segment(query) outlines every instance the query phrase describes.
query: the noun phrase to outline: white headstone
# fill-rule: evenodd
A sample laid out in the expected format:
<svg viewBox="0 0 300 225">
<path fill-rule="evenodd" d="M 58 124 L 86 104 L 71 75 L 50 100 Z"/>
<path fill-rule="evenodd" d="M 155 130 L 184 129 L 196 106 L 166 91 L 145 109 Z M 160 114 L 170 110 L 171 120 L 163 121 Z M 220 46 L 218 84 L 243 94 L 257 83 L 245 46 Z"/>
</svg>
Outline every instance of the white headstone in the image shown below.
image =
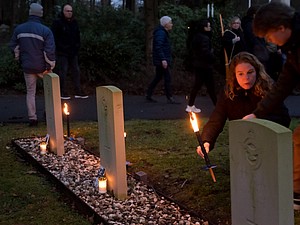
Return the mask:
<svg viewBox="0 0 300 225">
<path fill-rule="evenodd" d="M 45 102 L 46 114 L 47 132 L 50 136 L 49 145 L 50 150 L 60 156 L 64 155 L 64 141 L 63 132 L 62 115 L 62 111 L 60 93 L 60 89 L 59 76 L 53 73 L 49 73 L 43 77 L 44 91 Z"/>
<path fill-rule="evenodd" d="M 126 163 L 124 128 L 123 98 L 121 90 L 113 86 L 101 86 L 96 88 L 97 100 L 97 109 L 98 119 L 99 139 L 100 163 L 106 170 L 108 190 L 112 192 L 116 198 L 121 199 L 127 198 L 127 186 Z"/>
<path fill-rule="evenodd" d="M 232 225 L 290 225 L 294 224 L 293 197 L 293 178 L 292 137 L 292 132 L 288 129 L 280 125 L 270 121 L 258 119 L 251 120 L 237 120 L 229 122 L 229 133 L 231 188 L 231 205 Z"/>
</svg>

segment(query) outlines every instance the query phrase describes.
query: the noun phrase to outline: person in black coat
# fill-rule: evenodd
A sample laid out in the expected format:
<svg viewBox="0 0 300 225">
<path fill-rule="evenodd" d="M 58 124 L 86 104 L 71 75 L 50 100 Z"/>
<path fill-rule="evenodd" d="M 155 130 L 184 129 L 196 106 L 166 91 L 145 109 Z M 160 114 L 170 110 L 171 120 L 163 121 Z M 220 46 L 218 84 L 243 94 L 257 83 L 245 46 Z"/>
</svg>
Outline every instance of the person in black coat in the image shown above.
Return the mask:
<svg viewBox="0 0 300 225">
<path fill-rule="evenodd" d="M 266 94 L 272 89 L 274 81 L 272 79 L 265 71 L 263 64 L 253 55 L 247 52 L 241 52 L 232 59 L 229 69 L 229 76 L 226 82 L 224 92 L 220 93 L 216 106 L 209 119 L 203 128 L 201 136 L 207 153 L 213 149 L 218 136 L 222 131 L 227 120 L 232 120 L 241 119 L 246 115 L 250 114 L 257 106 L 257 105 Z M 275 122 L 288 128 L 291 120 L 289 115 L 288 110 L 284 104 L 281 104 L 270 113 L 260 118 Z M 203 157 L 203 154 L 199 146 L 196 153 Z"/>
<path fill-rule="evenodd" d="M 225 48 L 228 60 L 229 64 L 231 60 L 237 53 L 244 51 L 247 51 L 247 46 L 244 38 L 244 34 L 241 28 L 241 21 L 239 17 L 235 16 L 230 20 L 230 24 L 229 25 L 230 29 L 226 29 L 222 37 L 222 43 L 224 48 Z"/>
<path fill-rule="evenodd" d="M 215 61 L 215 56 L 213 52 L 211 41 L 211 28 L 209 20 L 204 19 L 197 21 L 192 21 L 190 26 L 189 33 L 187 41 L 187 46 L 189 54 L 189 60 L 195 76 L 194 84 L 190 93 L 189 100 L 188 104 L 186 108 L 186 112 L 190 112 L 199 113 L 201 110 L 194 105 L 196 97 L 198 92 L 201 88 L 204 83 L 207 88 L 208 93 L 214 105 L 216 104 L 217 98 L 215 91 L 215 87 L 213 73 L 213 64 Z"/>
<path fill-rule="evenodd" d="M 66 90 L 66 78 L 69 66 L 70 67 L 75 88 L 75 98 L 88 98 L 87 94 L 84 94 L 81 88 L 80 79 L 80 71 L 78 61 L 78 55 L 81 42 L 80 39 L 80 32 L 78 24 L 76 20 L 73 15 L 73 9 L 70 4 L 66 4 L 62 6 L 62 11 L 60 15 L 60 18 L 54 21 L 51 28 L 55 39 L 56 49 L 57 64 L 57 68 L 55 68 L 55 72 L 58 73 L 60 79 L 61 99 L 67 100 L 71 98 Z"/>
<path fill-rule="evenodd" d="M 255 15 L 253 23 L 253 31 L 255 35 L 266 39 L 267 42 L 270 42 L 280 47 L 286 57 L 285 62 L 273 89 L 263 98 L 254 110 L 250 114 L 245 116 L 243 119 L 250 119 L 258 117 L 259 118 L 273 111 L 290 95 L 295 87 L 300 84 L 300 65 L 299 61 L 300 57 L 300 13 L 295 11 L 295 9 L 281 2 L 272 2 L 261 6 Z M 300 210 L 300 125 L 298 124 L 293 130 L 293 175 L 294 197 L 294 210 Z"/>
</svg>

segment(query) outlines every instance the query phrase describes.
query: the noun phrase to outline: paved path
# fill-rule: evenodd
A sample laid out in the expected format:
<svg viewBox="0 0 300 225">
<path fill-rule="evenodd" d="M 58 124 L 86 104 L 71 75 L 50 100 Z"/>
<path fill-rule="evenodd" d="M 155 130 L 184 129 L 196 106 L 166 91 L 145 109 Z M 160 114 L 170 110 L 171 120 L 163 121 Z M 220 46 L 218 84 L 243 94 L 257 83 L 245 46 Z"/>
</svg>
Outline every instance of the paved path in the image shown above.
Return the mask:
<svg viewBox="0 0 300 225">
<path fill-rule="evenodd" d="M 138 119 L 177 119 L 186 118 L 187 114 L 185 113 L 186 101 L 185 96 L 175 96 L 175 99 L 182 104 L 167 104 L 165 96 L 153 96 L 159 102 L 155 103 L 150 103 L 146 102 L 145 97 L 141 96 L 124 95 L 124 116 L 125 120 Z M 19 122 L 27 122 L 26 97 L 25 95 L 0 95 L 0 122 L 12 123 Z M 76 99 L 66 100 L 69 104 L 70 120 L 87 121 L 97 121 L 97 115 L 96 96 L 91 96 L 87 99 Z M 196 106 L 202 109 L 200 116 L 204 116 L 208 117 L 212 111 L 214 107 L 211 101 L 208 97 L 198 96 L 196 100 Z M 300 96 L 291 96 L 286 99 L 286 104 L 289 109 L 290 115 L 294 117 L 300 117 Z M 37 101 L 37 112 L 39 120 L 44 121 L 44 96 L 37 96 L 36 103 Z"/>
</svg>

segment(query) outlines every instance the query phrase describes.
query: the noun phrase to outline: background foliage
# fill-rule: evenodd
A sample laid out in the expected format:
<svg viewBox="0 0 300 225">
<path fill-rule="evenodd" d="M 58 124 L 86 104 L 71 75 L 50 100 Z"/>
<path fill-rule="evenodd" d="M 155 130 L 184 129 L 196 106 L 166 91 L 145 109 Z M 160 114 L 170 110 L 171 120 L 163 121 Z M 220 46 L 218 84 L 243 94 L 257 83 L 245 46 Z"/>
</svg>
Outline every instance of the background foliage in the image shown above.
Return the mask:
<svg viewBox="0 0 300 225">
<path fill-rule="evenodd" d="M 136 13 L 125 9 L 109 7 L 97 7 L 92 11 L 86 4 L 80 3 L 74 4 L 74 13 L 80 25 L 82 43 L 79 57 L 82 81 L 83 85 L 87 92 L 93 92 L 95 86 L 106 85 L 114 85 L 119 87 L 125 92 L 130 92 L 136 94 L 143 94 L 145 88 L 152 78 L 154 72 L 152 67 L 148 68 L 146 64 L 145 43 L 145 24 L 143 11 Z M 159 6 L 159 16 L 168 15 L 173 19 L 174 25 L 173 29 L 170 34 L 172 43 L 173 55 L 173 88 L 175 93 L 181 92 L 188 93 L 190 88 L 191 76 L 183 67 L 183 62 L 186 52 L 187 23 L 191 20 L 206 17 L 206 8 L 190 8 L 184 5 L 177 5 L 166 2 Z M 0 72 L 0 87 L 10 88 L 16 90 L 25 90 L 22 72 L 17 62 L 14 61 L 7 44 L 12 34 L 13 30 L 12 28 L 9 34 L 0 33 L 1 47 Z M 215 17 L 210 20 L 213 26 L 213 46 L 218 59 L 215 68 L 215 73 L 217 86 L 222 85 L 224 74 L 223 52 L 220 43 L 221 32 L 220 23 L 218 16 L 218 11 L 228 15 L 235 15 L 234 10 L 234 5 L 229 4 L 223 9 L 219 9 L 215 6 Z M 45 15 L 44 23 L 50 27 L 54 18 Z M 60 8 L 56 6 L 54 16 L 60 12 Z M 228 24 L 225 19 L 223 24 Z"/>
</svg>

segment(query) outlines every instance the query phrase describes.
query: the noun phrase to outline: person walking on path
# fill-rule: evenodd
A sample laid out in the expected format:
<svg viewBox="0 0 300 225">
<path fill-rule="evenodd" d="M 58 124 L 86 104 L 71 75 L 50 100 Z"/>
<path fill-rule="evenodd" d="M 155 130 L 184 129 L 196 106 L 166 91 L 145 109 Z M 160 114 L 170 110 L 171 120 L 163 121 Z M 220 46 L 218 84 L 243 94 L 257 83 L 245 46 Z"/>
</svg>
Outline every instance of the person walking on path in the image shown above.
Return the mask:
<svg viewBox="0 0 300 225">
<path fill-rule="evenodd" d="M 54 35 L 56 47 L 57 67 L 55 70 L 58 74 L 60 78 L 61 100 L 62 99 L 66 100 L 71 98 L 66 89 L 66 79 L 69 67 L 70 67 L 75 88 L 75 98 L 88 98 L 88 96 L 82 91 L 80 81 L 80 71 L 78 61 L 78 55 L 81 42 L 80 41 L 80 32 L 78 24 L 76 20 L 73 15 L 73 9 L 70 4 L 66 4 L 62 6 L 60 18 L 54 21 L 51 28 Z"/>
<path fill-rule="evenodd" d="M 157 102 L 152 97 L 155 88 L 162 78 L 164 78 L 164 88 L 165 94 L 167 98 L 167 102 L 173 104 L 178 103 L 174 99 L 172 95 L 171 84 L 171 76 L 170 69 L 172 57 L 171 54 L 171 44 L 169 38 L 169 32 L 173 26 L 172 19 L 168 16 L 164 16 L 160 18 L 160 25 L 154 30 L 153 35 L 153 63 L 156 68 L 156 73 L 154 78 L 148 87 L 146 94 L 146 100 L 149 102 Z"/>
<path fill-rule="evenodd" d="M 271 112 L 287 98 L 292 92 L 296 85 L 300 83 L 300 65 L 299 61 L 300 57 L 300 14 L 286 4 L 278 2 L 271 2 L 260 7 L 255 16 L 253 23 L 253 30 L 255 35 L 267 39 L 265 40 L 281 47 L 282 51 L 286 54 L 286 61 L 275 85 L 260 102 L 251 114 L 245 116 L 243 119 L 260 118 Z M 300 210 L 300 126 L 298 125 L 293 132 L 293 174 L 294 196 L 294 210 Z"/>
<path fill-rule="evenodd" d="M 257 57 L 247 52 L 242 52 L 234 56 L 230 64 L 228 77 L 224 91 L 220 93 L 216 106 L 210 117 L 208 122 L 204 126 L 201 135 L 207 153 L 212 150 L 219 135 L 222 131 L 227 120 L 232 120 L 241 119 L 254 110 L 261 99 L 272 89 L 274 82 L 271 77 L 267 74 L 263 65 L 258 59 Z M 285 105 L 282 103 L 271 112 L 260 118 L 275 122 L 288 128 L 291 120 L 287 109 Z M 203 154 L 199 146 L 197 149 L 198 154 L 203 157 Z"/>
<path fill-rule="evenodd" d="M 43 7 L 37 3 L 31 3 L 29 11 L 29 17 L 28 21 L 17 26 L 10 41 L 9 45 L 14 54 L 16 60 L 20 61 L 24 75 L 26 86 L 26 101 L 29 120 L 29 126 L 38 126 L 38 120 L 36 112 L 36 84 L 38 78 L 42 78 L 44 74 L 51 72 L 55 65 L 55 44 L 53 34 L 50 29 L 41 23 L 41 18 L 43 15 Z"/>
<path fill-rule="evenodd" d="M 208 93 L 214 105 L 216 104 L 217 100 L 213 75 L 213 64 L 215 60 L 215 56 L 214 56 L 210 38 L 211 38 L 211 28 L 210 23 L 207 19 L 203 19 L 195 22 L 190 27 L 187 42 L 187 46 L 189 54 L 190 63 L 193 68 L 194 72 L 195 78 L 194 84 L 190 93 L 188 104 L 186 108 L 186 112 L 200 113 L 202 111 L 194 105 L 196 97 L 198 92 L 201 88 L 204 83 L 207 88 Z"/>
</svg>

